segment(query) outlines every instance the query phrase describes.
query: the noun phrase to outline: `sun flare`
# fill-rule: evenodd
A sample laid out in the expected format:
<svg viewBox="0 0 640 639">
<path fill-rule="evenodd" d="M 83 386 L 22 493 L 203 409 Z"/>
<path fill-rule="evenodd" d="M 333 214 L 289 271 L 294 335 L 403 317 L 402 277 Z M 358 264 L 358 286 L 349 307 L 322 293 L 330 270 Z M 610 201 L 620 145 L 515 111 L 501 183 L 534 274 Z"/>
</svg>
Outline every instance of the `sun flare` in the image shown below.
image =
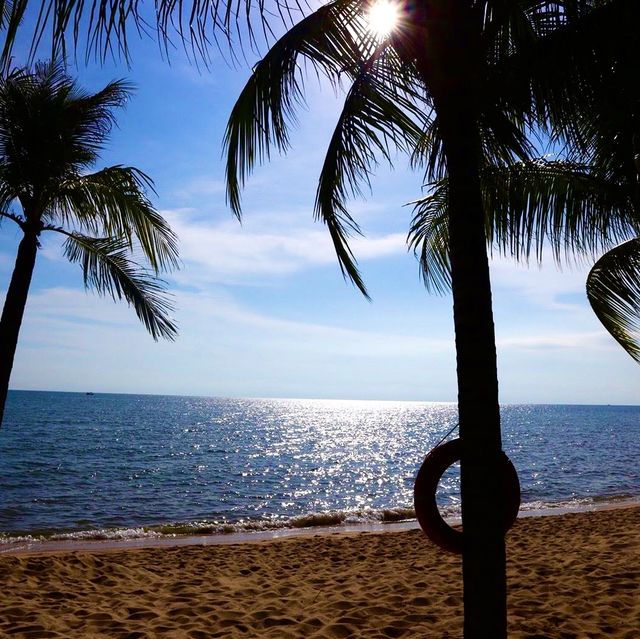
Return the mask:
<svg viewBox="0 0 640 639">
<path fill-rule="evenodd" d="M 397 25 L 400 15 L 400 5 L 392 0 L 374 0 L 370 6 L 367 17 L 368 22 L 368 26 L 373 35 L 380 40 L 388 37 Z"/>
</svg>

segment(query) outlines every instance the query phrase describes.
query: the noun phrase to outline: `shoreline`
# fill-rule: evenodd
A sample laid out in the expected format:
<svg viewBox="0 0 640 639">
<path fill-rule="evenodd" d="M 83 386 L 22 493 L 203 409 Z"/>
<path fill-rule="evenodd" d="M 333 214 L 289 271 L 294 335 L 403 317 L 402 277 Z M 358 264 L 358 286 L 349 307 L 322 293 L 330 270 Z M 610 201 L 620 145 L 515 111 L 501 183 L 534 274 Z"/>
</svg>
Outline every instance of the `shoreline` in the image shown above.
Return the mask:
<svg viewBox="0 0 640 639">
<path fill-rule="evenodd" d="M 22 639 L 245 639 L 253 636 L 262 639 L 392 639 L 461 639 L 463 615 L 461 557 L 438 550 L 418 529 L 398 531 L 303 535 L 230 545 L 202 545 L 40 553 L 0 556 L 0 574 L 4 587 L 0 610 L 0 635 Z M 636 639 L 640 614 L 640 506 L 603 508 L 585 512 L 518 519 L 507 535 L 508 625 L 510 639 L 585 639 L 589 638 Z"/>
<path fill-rule="evenodd" d="M 379 522 L 345 523 L 337 525 L 274 529 L 254 531 L 208 534 L 176 534 L 107 539 L 64 539 L 5 542 L 0 541 L 0 557 L 5 556 L 75 552 L 97 552 L 140 549 L 173 548 L 196 546 L 225 546 L 321 535 L 349 535 L 361 533 L 376 533 L 399 532 L 419 529 L 419 523 L 414 519 L 395 522 Z M 625 508 L 640 508 L 640 498 L 635 497 L 609 501 L 572 504 L 563 503 L 559 505 L 519 511 L 518 519 L 560 516 L 575 513 L 586 513 Z M 452 525 L 461 525 L 460 517 L 447 517 L 446 521 Z"/>
</svg>

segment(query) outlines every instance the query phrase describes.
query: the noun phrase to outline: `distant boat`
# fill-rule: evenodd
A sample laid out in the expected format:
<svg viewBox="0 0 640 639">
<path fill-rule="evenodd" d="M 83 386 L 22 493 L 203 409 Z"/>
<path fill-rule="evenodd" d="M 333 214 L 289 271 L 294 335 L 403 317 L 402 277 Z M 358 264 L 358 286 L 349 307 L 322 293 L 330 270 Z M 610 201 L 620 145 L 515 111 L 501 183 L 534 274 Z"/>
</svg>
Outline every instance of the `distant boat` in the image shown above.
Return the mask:
<svg viewBox="0 0 640 639">
<path fill-rule="evenodd" d="M 87 392 L 84 394 L 91 396 L 95 395 L 95 393 L 93 392 Z"/>
</svg>

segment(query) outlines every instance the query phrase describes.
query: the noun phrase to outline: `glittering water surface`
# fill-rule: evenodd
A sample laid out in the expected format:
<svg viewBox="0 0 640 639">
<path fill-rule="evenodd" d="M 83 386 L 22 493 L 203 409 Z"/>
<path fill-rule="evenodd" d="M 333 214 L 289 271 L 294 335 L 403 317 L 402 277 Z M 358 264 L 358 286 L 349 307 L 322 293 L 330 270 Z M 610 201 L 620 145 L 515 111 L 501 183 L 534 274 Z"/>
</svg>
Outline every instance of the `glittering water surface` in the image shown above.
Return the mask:
<svg viewBox="0 0 640 639">
<path fill-rule="evenodd" d="M 457 423 L 456 405 L 435 403 L 188 398 L 184 397 L 29 392 L 11 391 L 5 421 L 0 433 L 0 532 L 15 533 L 137 528 L 171 523 L 208 526 L 215 531 L 235 526 L 296 525 L 411 515 L 413 480 L 425 454 Z M 640 496 L 640 478 L 637 462 L 640 452 L 640 407 L 513 405 L 502 407 L 504 447 L 519 471 L 525 506 L 534 507 L 552 503 Z M 458 475 L 449 471 L 441 483 L 439 498 L 443 511 L 454 512 L 458 501 Z"/>
</svg>

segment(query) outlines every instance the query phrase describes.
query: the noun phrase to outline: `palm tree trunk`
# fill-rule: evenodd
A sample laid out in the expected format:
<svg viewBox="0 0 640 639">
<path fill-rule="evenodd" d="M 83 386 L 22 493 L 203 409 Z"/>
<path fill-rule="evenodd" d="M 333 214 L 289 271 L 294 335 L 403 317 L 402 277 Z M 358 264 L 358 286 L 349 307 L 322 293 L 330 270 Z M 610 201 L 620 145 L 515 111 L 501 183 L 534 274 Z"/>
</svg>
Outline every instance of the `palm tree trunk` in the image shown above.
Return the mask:
<svg viewBox="0 0 640 639">
<path fill-rule="evenodd" d="M 506 560 L 504 538 L 500 514 L 504 505 L 498 501 L 500 494 L 500 465 L 501 439 L 495 340 L 489 272 L 484 229 L 484 219 L 475 162 L 469 160 L 475 156 L 464 149 L 474 134 L 472 123 L 465 128 L 463 118 L 456 118 L 456 130 L 445 144 L 450 188 L 450 224 L 452 280 L 457 362 L 459 422 L 463 451 L 461 466 L 461 490 L 463 527 L 464 635 L 465 639 L 506 639 Z"/>
<path fill-rule="evenodd" d="M 0 322 L 0 425 L 2 424 L 9 383 L 19 334 L 35 263 L 38 246 L 38 233 L 27 230 L 19 245 L 17 256 L 10 284 L 8 289 Z"/>
<path fill-rule="evenodd" d="M 483 23 L 470 0 L 433 0 L 428 6 L 432 12 L 430 26 L 425 42 L 426 57 L 423 71 L 434 100 L 449 180 L 449 225 L 456 346 L 460 437 L 462 441 L 461 490 L 463 530 L 464 639 L 506 639 L 506 552 L 500 514 L 504 505 L 499 501 L 501 440 L 495 339 L 490 281 L 479 174 L 482 153 L 480 132 L 475 107 L 481 87 L 481 72 L 476 66 L 481 57 L 480 35 Z"/>
</svg>

